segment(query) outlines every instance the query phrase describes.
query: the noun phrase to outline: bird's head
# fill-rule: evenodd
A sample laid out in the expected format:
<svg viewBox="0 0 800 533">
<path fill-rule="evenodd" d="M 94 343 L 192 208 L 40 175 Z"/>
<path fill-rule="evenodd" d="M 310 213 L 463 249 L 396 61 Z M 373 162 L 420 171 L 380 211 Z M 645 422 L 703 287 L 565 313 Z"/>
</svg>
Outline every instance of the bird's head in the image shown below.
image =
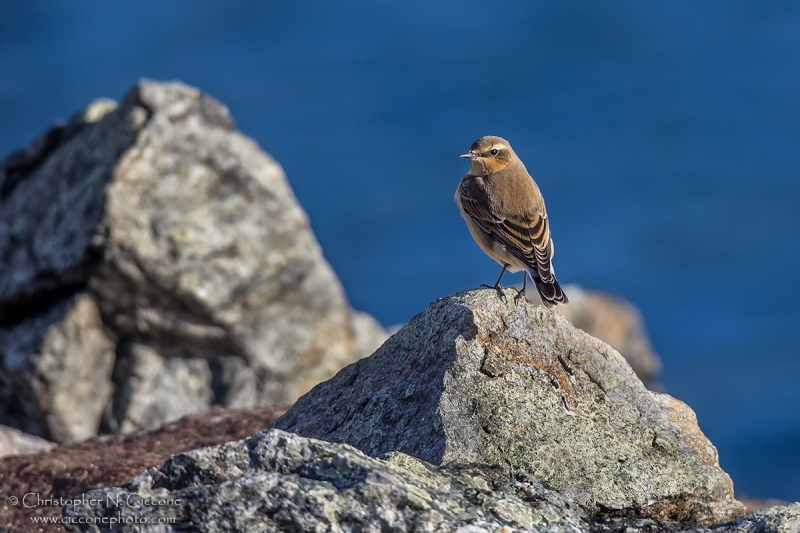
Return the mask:
<svg viewBox="0 0 800 533">
<path fill-rule="evenodd" d="M 469 152 L 459 157 L 470 159 L 472 164 L 471 173 L 476 174 L 488 174 L 502 170 L 517 159 L 516 155 L 507 140 L 497 136 L 484 136 L 475 141 L 471 146 Z"/>
</svg>

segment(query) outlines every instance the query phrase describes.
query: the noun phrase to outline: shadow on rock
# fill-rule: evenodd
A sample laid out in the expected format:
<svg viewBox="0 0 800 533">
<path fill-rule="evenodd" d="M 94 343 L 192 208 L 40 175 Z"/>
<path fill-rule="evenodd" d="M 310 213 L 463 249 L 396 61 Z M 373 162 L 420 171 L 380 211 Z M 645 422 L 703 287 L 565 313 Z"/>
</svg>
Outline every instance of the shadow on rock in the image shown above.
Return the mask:
<svg viewBox="0 0 800 533">
<path fill-rule="evenodd" d="M 443 401 L 442 394 L 447 388 L 445 382 L 453 378 L 453 365 L 457 363 L 457 355 L 453 348 L 458 339 L 473 340 L 477 334 L 472 310 L 466 306 L 454 304 L 449 300 L 439 300 L 426 312 L 416 316 L 399 333 L 394 335 L 372 355 L 345 368 L 329 381 L 319 385 L 300 399 L 290 411 L 276 422 L 275 426 L 306 436 L 350 444 L 371 456 L 378 456 L 390 452 L 402 452 L 434 464 L 441 464 L 445 457 L 445 427 L 439 407 Z"/>
</svg>

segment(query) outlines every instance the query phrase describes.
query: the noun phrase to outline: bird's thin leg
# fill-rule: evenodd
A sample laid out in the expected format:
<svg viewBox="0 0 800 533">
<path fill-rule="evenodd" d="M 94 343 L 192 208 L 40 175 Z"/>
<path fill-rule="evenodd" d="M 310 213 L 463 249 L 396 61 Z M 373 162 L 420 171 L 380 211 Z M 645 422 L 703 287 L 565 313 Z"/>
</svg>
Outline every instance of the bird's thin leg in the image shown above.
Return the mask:
<svg viewBox="0 0 800 533">
<path fill-rule="evenodd" d="M 501 300 L 505 301 L 505 296 L 500 286 L 500 282 L 508 266 L 507 264 L 503 264 L 503 267 L 501 271 L 500 275 L 497 280 L 493 287 L 491 287 L 483 283 L 480 287 L 493 288 L 498 291 Z"/>
<path fill-rule="evenodd" d="M 500 274 L 495 284 L 494 283 L 494 288 L 499 289 L 500 289 L 500 282 L 508 266 L 507 264 L 504 264 Z"/>
<path fill-rule="evenodd" d="M 517 302 L 521 297 L 525 297 L 526 285 L 527 283 L 528 273 L 524 271 L 524 277 L 523 286 L 521 290 L 518 293 L 515 299 Z"/>
<path fill-rule="evenodd" d="M 496 282 L 493 286 L 490 286 L 486 284 L 481 284 L 481 287 L 490 288 L 500 289 L 500 282 L 508 266 L 507 264 L 504 264 L 499 277 L 498 278 Z"/>
</svg>

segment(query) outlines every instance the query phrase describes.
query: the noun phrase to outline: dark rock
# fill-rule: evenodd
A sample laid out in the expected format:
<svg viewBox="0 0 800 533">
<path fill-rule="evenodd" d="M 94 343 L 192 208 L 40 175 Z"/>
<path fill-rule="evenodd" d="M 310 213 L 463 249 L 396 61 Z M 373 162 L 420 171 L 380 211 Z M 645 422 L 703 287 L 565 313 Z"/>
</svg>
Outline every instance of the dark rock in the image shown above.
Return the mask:
<svg viewBox="0 0 800 533">
<path fill-rule="evenodd" d="M 526 475 L 509 476 L 506 470 L 488 465 L 452 463 L 438 467 L 398 452 L 374 459 L 345 444 L 332 444 L 273 429 L 250 438 L 173 457 L 159 469 L 150 468 L 124 487 L 91 491 L 63 509 L 70 532 L 98 532 L 94 523 L 105 517 L 119 520 L 116 532 L 257 532 L 426 531 L 471 533 L 524 531 L 601 533 L 712 532 L 721 533 L 745 531 L 756 533 L 794 531 L 800 512 L 800 504 L 761 511 L 743 517 L 736 522 L 705 528 L 692 523 L 668 522 L 640 519 L 598 518 Z"/>
<path fill-rule="evenodd" d="M 197 450 L 172 458 L 158 470 L 150 469 L 123 488 L 89 492 L 83 499 L 90 503 L 65 506 L 65 517 L 90 521 L 98 517 L 121 514 L 121 519 L 140 522 L 138 531 L 180 531 L 190 525 L 195 532 L 259 531 L 499 531 L 506 525 L 508 531 L 586 531 L 586 512 L 532 480 L 508 478 L 500 469 L 477 465 L 450 465 L 438 468 L 400 453 L 392 454 L 383 459 L 370 458 L 347 445 L 326 443 L 275 430 L 271 430 L 242 441 L 204 450 Z M 134 507 L 126 504 L 117 508 L 107 502 L 139 501 L 139 499 L 161 499 L 166 505 Z M 68 531 L 97 531 L 92 527 L 76 523 L 67 527 Z M 141 525 L 141 520 L 162 521 L 174 519 L 174 524 Z"/>
<path fill-rule="evenodd" d="M 375 321 L 351 310 L 341 285 L 324 257 L 280 166 L 253 141 L 237 131 L 226 107 L 185 84 L 141 81 L 118 106 L 104 99 L 41 137 L 34 145 L 0 162 L 0 400 L 0 422 L 61 442 L 75 442 L 99 431 L 134 431 L 212 407 L 290 402 L 349 363 L 372 352 L 388 335 Z"/>
<path fill-rule="evenodd" d="M 122 113 L 110 112 L 101 120 L 91 123 L 98 116 L 95 105 L 84 113 L 77 114 L 67 126 L 57 126 L 44 134 L 29 148 L 12 154 L 0 163 L 0 262 L 0 324 L 15 324 L 30 315 L 37 315 L 54 300 L 72 292 L 85 283 L 92 265 L 100 255 L 98 233 L 104 213 L 105 189 L 112 176 L 116 161 L 135 141 L 138 129 Z"/>
<path fill-rule="evenodd" d="M 386 342 L 375 354 L 350 366 L 300 399 L 274 426 L 309 437 L 350 444 L 371 456 L 398 451 L 438 465 L 453 462 L 501 465 L 511 473 L 529 476 L 596 514 L 616 518 L 641 518 L 710 524 L 733 520 L 744 513 L 743 506 L 733 498 L 733 483 L 718 464 L 716 448 L 704 437 L 690 408 L 674 398 L 647 390 L 617 351 L 574 327 L 559 313 L 522 301 L 515 303 L 516 290 L 506 290 L 504 300 L 492 289 L 466 292 L 437 301 Z"/>
<path fill-rule="evenodd" d="M 15 532 L 24 533 L 35 530 L 32 519 L 61 518 L 61 507 L 50 505 L 31 505 L 37 496 L 43 501 L 69 499 L 89 490 L 115 486 L 129 481 L 146 468 L 159 466 L 172 455 L 182 453 L 195 448 L 209 446 L 243 438 L 263 430 L 287 409 L 283 406 L 262 406 L 257 408 L 224 410 L 218 409 L 185 417 L 152 430 L 123 435 L 105 435 L 91 438 L 80 443 L 59 446 L 46 453 L 0 458 L 0 523 Z M 39 530 L 45 532 L 64 531 L 59 523 L 39 523 Z M 9 505 L 9 499 L 13 496 L 21 499 L 27 494 L 31 495 L 25 504 Z"/>
<path fill-rule="evenodd" d="M 732 523 L 719 525 L 710 530 L 715 533 L 739 532 L 770 533 L 795 533 L 800 531 L 800 503 L 795 503 L 785 506 L 775 506 L 755 511 L 744 516 Z"/>
<path fill-rule="evenodd" d="M 0 405 L 0 415 L 5 423 L 10 423 L 30 433 L 47 436 L 57 442 L 76 442 L 96 434 L 104 412 L 112 394 L 111 375 L 114 362 L 114 344 L 106 331 L 94 300 L 84 292 L 55 301 L 40 314 L 31 317 L 13 327 L 0 328 L 0 352 L 3 364 L 0 373 L 5 375 L 4 395 L 7 400 Z"/>
</svg>

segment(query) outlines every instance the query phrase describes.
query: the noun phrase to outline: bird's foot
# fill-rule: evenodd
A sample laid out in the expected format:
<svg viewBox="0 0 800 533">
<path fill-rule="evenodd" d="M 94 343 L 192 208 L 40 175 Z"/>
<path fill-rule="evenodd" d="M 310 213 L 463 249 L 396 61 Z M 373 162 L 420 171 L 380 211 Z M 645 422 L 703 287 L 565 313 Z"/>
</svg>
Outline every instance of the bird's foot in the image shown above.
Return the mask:
<svg viewBox="0 0 800 533">
<path fill-rule="evenodd" d="M 518 290 L 517 294 L 514 298 L 515 304 L 519 304 L 520 299 L 526 300 L 526 292 L 524 288 L 522 290 Z"/>
<path fill-rule="evenodd" d="M 495 289 L 497 292 L 500 299 L 501 299 L 505 304 L 507 300 L 502 288 L 498 285 L 489 285 L 484 283 L 480 285 L 480 288 L 484 288 Z"/>
</svg>

